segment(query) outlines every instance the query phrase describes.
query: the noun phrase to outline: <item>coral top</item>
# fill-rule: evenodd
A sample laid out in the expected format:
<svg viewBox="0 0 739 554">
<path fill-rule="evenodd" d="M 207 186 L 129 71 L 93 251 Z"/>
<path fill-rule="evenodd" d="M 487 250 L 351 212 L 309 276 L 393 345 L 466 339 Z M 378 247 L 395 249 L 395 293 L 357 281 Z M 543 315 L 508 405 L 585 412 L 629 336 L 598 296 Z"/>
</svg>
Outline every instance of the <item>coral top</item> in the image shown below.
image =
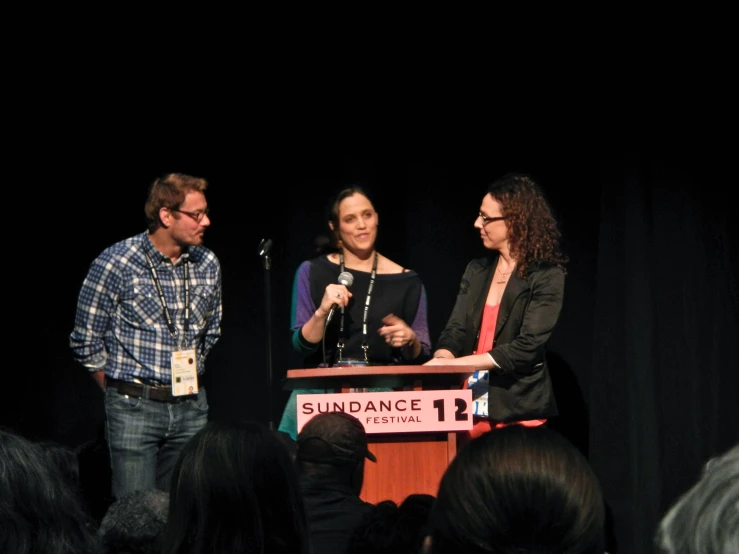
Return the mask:
<svg viewBox="0 0 739 554">
<path fill-rule="evenodd" d="M 497 422 L 488 418 L 487 405 L 488 398 L 486 385 L 488 378 L 488 370 L 475 372 L 467 381 L 467 387 L 473 389 L 473 406 L 474 422 L 473 429 L 469 431 L 469 438 L 474 438 L 494 429 L 516 424 L 532 427 L 544 424 L 546 419 L 505 422 Z M 489 352 L 493 347 L 496 324 L 500 305 L 494 305 L 485 304 L 477 347 L 474 353 Z"/>
</svg>

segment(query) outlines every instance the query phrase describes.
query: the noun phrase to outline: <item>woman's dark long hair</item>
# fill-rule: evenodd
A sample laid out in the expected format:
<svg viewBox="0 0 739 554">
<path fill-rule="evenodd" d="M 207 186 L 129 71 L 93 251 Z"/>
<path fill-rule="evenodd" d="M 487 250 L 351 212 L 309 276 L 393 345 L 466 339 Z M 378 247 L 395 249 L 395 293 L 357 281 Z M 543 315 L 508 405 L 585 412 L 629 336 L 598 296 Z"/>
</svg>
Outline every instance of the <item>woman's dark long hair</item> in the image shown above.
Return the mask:
<svg viewBox="0 0 739 554">
<path fill-rule="evenodd" d="M 211 421 L 188 442 L 175 465 L 170 492 L 170 508 L 163 548 L 165 554 L 241 553 L 258 554 L 295 554 L 308 553 L 308 538 L 305 512 L 298 486 L 295 467 L 285 446 L 275 434 L 260 423 L 240 421 Z"/>
<path fill-rule="evenodd" d="M 465 445 L 454 459 L 443 476 L 431 517 L 432 553 L 501 554 L 507 553 L 526 554 L 562 553 L 567 554 L 600 554 L 604 551 L 605 533 L 605 507 L 599 482 L 582 453 L 564 437 L 555 431 L 544 427 L 527 428 L 519 425 L 514 425 L 491 431 Z"/>
</svg>

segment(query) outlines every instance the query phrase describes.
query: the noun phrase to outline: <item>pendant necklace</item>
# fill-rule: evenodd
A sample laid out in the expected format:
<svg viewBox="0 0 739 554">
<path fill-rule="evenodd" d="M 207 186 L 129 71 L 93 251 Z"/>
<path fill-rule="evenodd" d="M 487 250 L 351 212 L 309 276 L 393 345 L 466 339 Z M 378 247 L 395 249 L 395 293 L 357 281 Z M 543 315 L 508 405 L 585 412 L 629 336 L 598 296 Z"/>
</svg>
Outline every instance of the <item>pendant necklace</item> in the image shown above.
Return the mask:
<svg viewBox="0 0 739 554">
<path fill-rule="evenodd" d="M 510 272 L 504 273 L 502 272 L 499 267 L 496 267 L 497 272 L 500 274 L 502 280 L 496 281 L 497 284 L 504 284 L 509 276 L 513 271 L 514 267 L 515 269 L 515 263 L 514 266 L 508 271 Z"/>
</svg>

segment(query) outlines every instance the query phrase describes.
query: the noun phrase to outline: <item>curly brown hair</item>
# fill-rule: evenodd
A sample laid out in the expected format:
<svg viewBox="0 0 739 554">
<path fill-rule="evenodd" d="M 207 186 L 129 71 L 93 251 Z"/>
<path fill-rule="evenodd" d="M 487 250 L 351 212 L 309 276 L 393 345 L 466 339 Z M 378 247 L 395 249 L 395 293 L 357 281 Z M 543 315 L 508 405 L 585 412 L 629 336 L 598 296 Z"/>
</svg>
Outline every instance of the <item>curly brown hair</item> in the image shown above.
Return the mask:
<svg viewBox="0 0 739 554">
<path fill-rule="evenodd" d="M 560 245 L 561 233 L 555 216 L 543 192 L 529 175 L 518 173 L 509 173 L 489 184 L 487 192 L 500 204 L 501 214 L 505 219 L 508 229 L 508 241 L 510 253 L 517 263 L 516 273 L 524 279 L 528 271 L 542 265 L 553 265 L 559 267 L 564 271 L 568 258 L 562 251 Z"/>
</svg>

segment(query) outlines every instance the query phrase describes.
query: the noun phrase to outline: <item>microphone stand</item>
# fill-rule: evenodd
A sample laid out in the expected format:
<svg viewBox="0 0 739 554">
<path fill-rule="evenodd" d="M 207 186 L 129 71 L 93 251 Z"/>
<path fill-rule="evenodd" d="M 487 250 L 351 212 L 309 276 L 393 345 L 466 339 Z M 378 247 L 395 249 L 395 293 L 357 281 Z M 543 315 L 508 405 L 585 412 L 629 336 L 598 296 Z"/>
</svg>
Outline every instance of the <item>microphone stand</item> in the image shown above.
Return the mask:
<svg viewBox="0 0 739 554">
<path fill-rule="evenodd" d="M 273 397 L 272 344 L 272 327 L 271 296 L 270 277 L 271 263 L 270 252 L 272 245 L 272 239 L 262 239 L 259 246 L 259 255 L 263 260 L 264 271 L 265 303 L 266 346 L 266 354 L 268 378 L 268 424 L 270 430 L 274 430 L 273 416 L 272 411 Z"/>
</svg>

